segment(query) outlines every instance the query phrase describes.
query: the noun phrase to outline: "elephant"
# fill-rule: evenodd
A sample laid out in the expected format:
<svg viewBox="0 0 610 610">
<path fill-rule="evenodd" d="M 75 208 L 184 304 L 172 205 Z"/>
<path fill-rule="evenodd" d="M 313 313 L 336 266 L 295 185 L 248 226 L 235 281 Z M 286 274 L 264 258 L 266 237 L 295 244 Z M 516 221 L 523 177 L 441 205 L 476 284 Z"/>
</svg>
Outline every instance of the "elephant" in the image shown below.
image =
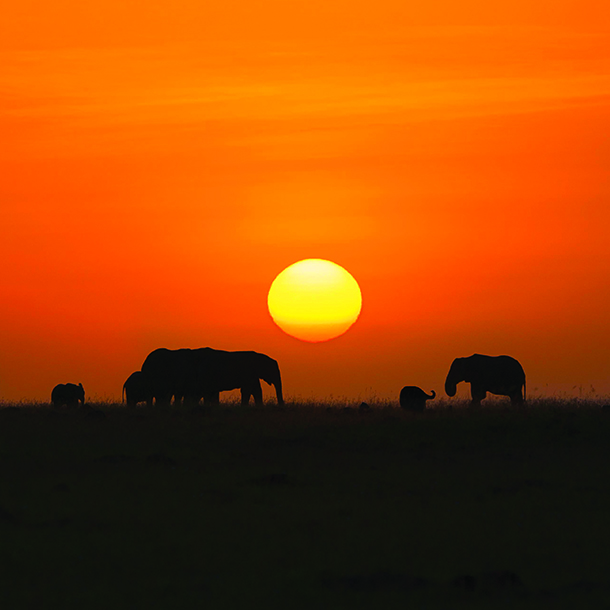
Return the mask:
<svg viewBox="0 0 610 610">
<path fill-rule="evenodd" d="M 146 402 L 147 406 L 152 406 L 153 398 L 153 391 L 151 381 L 147 375 L 141 371 L 136 371 L 130 375 L 123 385 L 123 391 L 122 396 L 128 407 L 134 407 L 141 402 Z"/>
<path fill-rule="evenodd" d="M 407 410 L 421 412 L 425 410 L 426 406 L 426 401 L 434 399 L 437 395 L 433 389 L 431 395 L 426 394 L 423 390 L 416 386 L 406 386 L 401 389 L 399 400 L 401 407 Z"/>
<path fill-rule="evenodd" d="M 471 387 L 472 406 L 480 406 L 481 401 L 486 398 L 487 392 L 497 395 L 509 396 L 513 405 L 520 405 L 524 403 L 526 392 L 526 382 L 525 373 L 521 364 L 515 359 L 507 355 L 493 356 L 475 354 L 469 357 L 457 358 L 453 361 L 446 379 L 445 386 L 446 394 L 451 397 L 455 396 L 457 389 L 457 384 L 463 381 L 470 383 Z"/>
<path fill-rule="evenodd" d="M 153 386 L 153 394 L 158 404 L 168 404 L 173 395 L 176 403 L 182 399 L 197 403 L 202 397 L 205 403 L 218 403 L 220 391 L 241 389 L 241 403 L 247 405 L 251 396 L 257 405 L 262 405 L 262 391 L 260 379 L 275 387 L 278 404 L 283 404 L 282 385 L 278 363 L 266 355 L 251 351 L 242 351 L 232 352 L 207 348 L 170 350 L 165 348 L 156 349 L 148 355 L 142 366 L 142 371 L 150 376 Z"/>
<path fill-rule="evenodd" d="M 150 379 L 153 399 L 157 405 L 167 405 L 174 398 L 175 403 L 180 403 L 184 398 L 201 397 L 202 393 L 197 390 L 198 372 L 197 362 L 192 350 L 186 349 L 170 350 L 166 348 L 160 348 L 151 352 L 144 361 L 141 371 Z"/>
<path fill-rule="evenodd" d="M 64 405 L 68 407 L 78 406 L 79 401 L 83 407 L 85 403 L 85 392 L 82 383 L 77 384 L 70 383 L 65 384 L 59 384 L 53 388 L 51 395 L 51 401 L 56 408 Z"/>
<path fill-rule="evenodd" d="M 252 396 L 256 405 L 263 405 L 262 391 L 260 379 L 275 387 L 278 405 L 284 405 L 281 376 L 277 361 L 264 354 L 251 351 L 235 351 L 211 350 L 205 354 L 206 380 L 206 387 L 215 393 L 239 388 L 241 392 L 241 399 L 242 405 L 247 405 Z"/>
</svg>

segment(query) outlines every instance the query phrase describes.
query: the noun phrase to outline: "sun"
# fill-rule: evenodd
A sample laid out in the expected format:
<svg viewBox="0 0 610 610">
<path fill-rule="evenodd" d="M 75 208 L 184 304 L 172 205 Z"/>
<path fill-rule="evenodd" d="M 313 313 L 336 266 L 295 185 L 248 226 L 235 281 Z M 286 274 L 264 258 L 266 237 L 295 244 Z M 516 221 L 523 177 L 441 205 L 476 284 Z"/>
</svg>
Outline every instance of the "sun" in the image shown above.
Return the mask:
<svg viewBox="0 0 610 610">
<path fill-rule="evenodd" d="M 268 296 L 268 309 L 275 323 L 287 334 L 302 340 L 312 342 L 320 342 L 329 340 L 343 334 L 352 326 L 359 316 L 362 305 L 361 291 L 354 277 L 342 267 L 330 261 L 321 259 L 305 259 L 290 265 L 277 276 L 271 285 Z"/>
</svg>

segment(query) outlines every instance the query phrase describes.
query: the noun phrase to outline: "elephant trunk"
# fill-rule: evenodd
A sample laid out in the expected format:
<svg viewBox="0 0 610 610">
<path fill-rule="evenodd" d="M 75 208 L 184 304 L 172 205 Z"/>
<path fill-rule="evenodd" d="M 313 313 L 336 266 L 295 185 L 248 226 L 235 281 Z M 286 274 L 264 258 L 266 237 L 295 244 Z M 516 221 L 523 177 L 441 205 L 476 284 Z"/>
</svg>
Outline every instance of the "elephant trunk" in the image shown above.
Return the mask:
<svg viewBox="0 0 610 610">
<path fill-rule="evenodd" d="M 260 378 L 264 380 L 266 383 L 275 387 L 278 405 L 283 405 L 284 403 L 282 388 L 282 383 L 280 370 L 277 361 L 265 356 L 265 359 L 268 364 L 264 373 Z"/>
<path fill-rule="evenodd" d="M 284 403 L 283 395 L 282 390 L 282 385 L 281 378 L 278 372 L 278 378 L 275 382 L 274 385 L 276 391 L 277 401 L 278 405 L 283 405 Z"/>
<path fill-rule="evenodd" d="M 436 393 L 433 389 L 431 392 L 431 395 L 428 396 L 428 399 L 432 400 L 436 397 Z"/>
<path fill-rule="evenodd" d="M 445 382 L 445 391 L 448 396 L 451 397 L 455 396 L 457 391 L 457 384 L 464 380 L 463 359 L 456 358 L 452 363 Z"/>
</svg>

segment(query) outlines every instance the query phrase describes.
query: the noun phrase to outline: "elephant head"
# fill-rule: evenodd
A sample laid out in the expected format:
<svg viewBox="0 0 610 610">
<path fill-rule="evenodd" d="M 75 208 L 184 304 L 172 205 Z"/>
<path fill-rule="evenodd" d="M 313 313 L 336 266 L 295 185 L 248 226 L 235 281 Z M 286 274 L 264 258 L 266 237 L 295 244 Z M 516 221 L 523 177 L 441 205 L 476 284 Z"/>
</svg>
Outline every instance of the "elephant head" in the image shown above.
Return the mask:
<svg viewBox="0 0 610 610">
<path fill-rule="evenodd" d="M 284 404 L 282 389 L 282 382 L 279 367 L 277 361 L 263 354 L 256 354 L 259 358 L 257 362 L 258 370 L 256 373 L 260 379 L 263 379 L 268 385 L 273 385 L 276 391 L 277 403 L 280 405 Z"/>
<path fill-rule="evenodd" d="M 453 362 L 451 366 L 445 382 L 445 391 L 448 396 L 451 397 L 455 396 L 457 389 L 457 384 L 463 381 L 468 381 L 467 360 L 466 358 L 456 358 Z"/>
</svg>

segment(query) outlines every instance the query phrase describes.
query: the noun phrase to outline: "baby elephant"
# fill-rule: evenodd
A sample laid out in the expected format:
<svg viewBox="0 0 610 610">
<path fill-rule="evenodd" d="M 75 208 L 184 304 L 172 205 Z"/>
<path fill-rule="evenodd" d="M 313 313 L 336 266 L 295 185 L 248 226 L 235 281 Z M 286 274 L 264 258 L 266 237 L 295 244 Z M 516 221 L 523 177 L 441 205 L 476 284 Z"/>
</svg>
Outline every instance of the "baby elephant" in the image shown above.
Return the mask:
<svg viewBox="0 0 610 610">
<path fill-rule="evenodd" d="M 128 407 L 134 407 L 141 402 L 146 402 L 148 406 L 152 406 L 153 400 L 153 388 L 149 378 L 146 374 L 141 371 L 136 371 L 130 375 L 123 385 L 123 400 L 126 401 Z"/>
<path fill-rule="evenodd" d="M 51 396 L 51 401 L 56 408 L 64 405 L 68 407 L 78 406 L 79 401 L 83 406 L 85 402 L 85 392 L 81 382 L 77 385 L 70 383 L 65 384 L 59 384 L 53 388 Z"/>
<path fill-rule="evenodd" d="M 401 407 L 408 410 L 421 412 L 425 410 L 427 400 L 434 399 L 436 395 L 435 391 L 433 390 L 431 395 L 426 394 L 423 390 L 415 386 L 405 386 L 401 391 L 399 401 Z"/>
</svg>

